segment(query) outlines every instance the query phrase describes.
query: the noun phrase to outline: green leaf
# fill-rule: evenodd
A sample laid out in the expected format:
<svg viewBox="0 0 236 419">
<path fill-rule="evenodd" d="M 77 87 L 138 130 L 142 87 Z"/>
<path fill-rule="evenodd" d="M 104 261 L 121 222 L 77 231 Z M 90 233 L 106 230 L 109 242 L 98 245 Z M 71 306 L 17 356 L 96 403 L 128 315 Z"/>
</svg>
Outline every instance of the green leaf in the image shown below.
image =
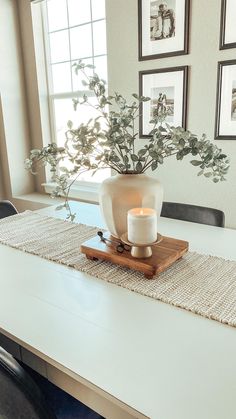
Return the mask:
<svg viewBox="0 0 236 419">
<path fill-rule="evenodd" d="M 116 138 L 116 141 L 114 141 L 118 144 L 123 144 L 125 140 L 124 137 L 119 137 L 121 138 Z"/>
<path fill-rule="evenodd" d="M 134 160 L 134 162 L 139 160 L 137 156 L 135 154 L 131 154 L 131 158 L 133 162 Z"/>
<path fill-rule="evenodd" d="M 129 162 L 129 159 L 127 155 L 125 155 L 123 159 L 123 160 L 126 166 Z"/>
<path fill-rule="evenodd" d="M 194 166 L 200 166 L 202 163 L 202 161 L 194 160 L 193 159 L 190 163 Z"/>
<path fill-rule="evenodd" d="M 198 148 L 194 148 L 191 150 L 191 154 L 194 156 L 198 155 Z"/>
<path fill-rule="evenodd" d="M 160 125 L 158 129 L 159 129 L 160 132 L 167 132 L 166 128 L 161 125 Z"/>
<path fill-rule="evenodd" d="M 120 160 L 120 159 L 117 155 L 114 155 L 110 156 L 110 161 L 117 162 L 121 161 Z"/>
<path fill-rule="evenodd" d="M 72 222 L 75 220 L 76 216 L 75 212 L 74 214 L 69 215 L 68 214 L 67 219 L 70 219 L 71 223 Z"/>
<path fill-rule="evenodd" d="M 64 207 L 65 209 L 65 204 L 64 204 L 57 206 L 55 209 L 58 211 L 63 209 Z"/>
<path fill-rule="evenodd" d="M 138 154 L 140 157 L 145 155 L 147 151 L 147 149 L 140 149 L 138 152 Z"/>
<path fill-rule="evenodd" d="M 163 156 L 160 154 L 159 153 L 157 160 L 160 164 L 163 164 Z"/>
<path fill-rule="evenodd" d="M 135 167 L 137 172 L 140 173 L 142 170 L 142 164 L 143 163 L 139 162 L 135 165 L 137 166 Z"/>
<path fill-rule="evenodd" d="M 156 161 L 152 162 L 152 163 L 151 167 L 152 171 L 156 170 L 158 166 L 158 162 Z"/>
<path fill-rule="evenodd" d="M 176 155 L 176 159 L 178 160 L 182 160 L 184 156 L 183 155 L 182 151 L 179 151 Z"/>
<path fill-rule="evenodd" d="M 154 150 L 150 150 L 149 153 L 150 157 L 153 159 L 158 159 L 159 154 Z"/>
<path fill-rule="evenodd" d="M 71 129 L 72 129 L 73 125 L 73 123 L 70 119 L 67 123 L 68 128 Z"/>
</svg>

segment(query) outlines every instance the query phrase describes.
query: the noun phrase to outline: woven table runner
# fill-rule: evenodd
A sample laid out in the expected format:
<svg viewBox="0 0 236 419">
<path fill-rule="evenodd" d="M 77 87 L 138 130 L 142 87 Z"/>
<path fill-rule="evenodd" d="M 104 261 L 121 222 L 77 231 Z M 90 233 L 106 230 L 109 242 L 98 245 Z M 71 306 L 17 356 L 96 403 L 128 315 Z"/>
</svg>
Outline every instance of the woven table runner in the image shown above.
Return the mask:
<svg viewBox="0 0 236 419">
<path fill-rule="evenodd" d="M 141 294 L 182 308 L 203 316 L 236 327 L 236 262 L 217 257 L 199 254 L 195 252 L 188 252 L 184 257 L 162 273 L 150 280 L 146 279 L 141 273 L 103 261 L 89 261 L 85 255 L 80 253 L 80 244 L 96 235 L 98 228 L 81 224 L 77 224 L 42 215 L 29 211 L 0 220 L 0 243 L 4 244 L 58 263 L 66 265 L 106 281 L 120 286 Z"/>
</svg>

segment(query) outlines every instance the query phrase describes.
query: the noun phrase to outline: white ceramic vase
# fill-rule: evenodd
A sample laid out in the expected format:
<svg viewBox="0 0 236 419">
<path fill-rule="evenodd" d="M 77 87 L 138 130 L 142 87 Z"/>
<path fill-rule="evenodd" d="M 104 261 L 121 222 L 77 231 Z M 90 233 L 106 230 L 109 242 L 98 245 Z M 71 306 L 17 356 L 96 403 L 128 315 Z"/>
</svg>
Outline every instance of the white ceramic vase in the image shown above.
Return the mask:
<svg viewBox="0 0 236 419">
<path fill-rule="evenodd" d="M 118 174 L 105 180 L 102 184 L 100 188 L 99 198 L 101 211 L 108 229 L 113 236 L 120 237 L 123 233 L 127 232 L 127 214 L 130 209 L 139 207 L 154 208 L 157 212 L 157 217 L 161 216 L 160 215 L 163 199 L 163 188 L 159 181 L 154 178 L 144 174 Z"/>
</svg>

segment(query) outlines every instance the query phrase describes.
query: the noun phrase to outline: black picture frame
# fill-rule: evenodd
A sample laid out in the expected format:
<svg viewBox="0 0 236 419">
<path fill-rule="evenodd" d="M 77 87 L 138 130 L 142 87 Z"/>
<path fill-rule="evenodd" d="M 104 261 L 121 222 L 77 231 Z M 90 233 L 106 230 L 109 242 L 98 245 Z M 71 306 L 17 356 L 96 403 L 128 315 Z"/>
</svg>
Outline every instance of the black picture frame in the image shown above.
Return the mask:
<svg viewBox="0 0 236 419">
<path fill-rule="evenodd" d="M 153 127 L 148 123 L 153 117 L 154 107 L 156 106 L 158 112 L 158 107 L 159 105 L 158 100 L 161 94 L 163 98 L 165 94 L 166 107 L 169 107 L 170 113 L 166 122 L 174 126 L 180 126 L 186 129 L 187 117 L 187 103 L 188 81 L 188 66 L 178 66 L 180 67 L 175 67 L 152 70 L 140 71 L 139 74 L 139 95 L 150 97 L 150 101 L 140 103 L 139 130 L 139 134 L 140 138 L 150 138 L 151 136 L 149 133 Z M 165 106 L 163 102 L 161 106 Z M 176 100 L 179 102 L 175 104 Z"/>
<path fill-rule="evenodd" d="M 220 50 L 235 48 L 236 48 L 236 33 L 234 29 L 233 37 L 227 43 L 227 38 L 231 37 L 230 36 L 230 30 L 232 27 L 232 25 L 227 25 L 227 17 L 229 16 L 232 21 L 234 21 L 234 25 L 235 25 L 236 19 L 236 6 L 234 3 L 234 10 L 231 10 L 232 7 L 228 0 L 221 0 L 221 13 L 220 34 L 220 42 L 219 46 Z"/>
<path fill-rule="evenodd" d="M 215 131 L 215 140 L 236 140 L 236 60 L 218 61 L 217 87 L 216 104 Z"/>
<path fill-rule="evenodd" d="M 153 3 L 158 5 L 158 3 L 163 4 L 162 0 L 138 0 L 138 29 L 139 61 L 182 55 L 188 54 L 189 38 L 189 24 L 190 4 L 190 0 L 167 0 L 163 3 L 174 3 L 180 5 L 182 14 L 178 11 L 177 15 L 179 19 L 180 23 L 177 27 L 174 20 L 174 27 L 180 28 L 174 32 L 175 34 L 172 38 L 172 35 L 168 36 L 163 35 L 163 31 L 161 31 L 160 37 L 155 40 L 150 34 L 152 33 L 151 27 L 154 20 L 151 17 L 151 4 Z M 174 9 L 169 9 L 166 12 L 170 11 Z M 152 52 L 148 51 L 153 48 Z M 143 24 L 145 20 L 146 25 Z M 148 6 L 150 10 L 147 10 Z"/>
</svg>

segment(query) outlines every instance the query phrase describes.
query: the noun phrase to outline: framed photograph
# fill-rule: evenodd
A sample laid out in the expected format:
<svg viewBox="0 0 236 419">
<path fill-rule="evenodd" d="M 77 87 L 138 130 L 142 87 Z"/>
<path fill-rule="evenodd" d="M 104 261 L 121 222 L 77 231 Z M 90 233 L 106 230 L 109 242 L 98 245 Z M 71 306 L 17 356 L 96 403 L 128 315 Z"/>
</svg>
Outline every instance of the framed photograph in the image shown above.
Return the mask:
<svg viewBox="0 0 236 419">
<path fill-rule="evenodd" d="M 236 32 L 235 28 L 236 26 L 236 1 L 234 0 L 221 0 L 221 18 L 220 41 L 220 49 L 236 48 Z"/>
<path fill-rule="evenodd" d="M 159 112 L 164 112 L 168 113 L 166 120 L 166 122 L 173 126 L 180 126 L 186 129 L 187 99 L 188 66 L 184 66 L 180 67 L 176 67 L 155 70 L 141 71 L 139 73 L 139 94 L 151 98 L 151 100 L 146 102 L 141 102 L 140 117 L 140 138 L 150 138 L 149 134 L 153 126 L 150 122 Z"/>
<path fill-rule="evenodd" d="M 188 54 L 188 38 L 189 16 L 189 8 L 190 0 L 138 0 L 139 44 L 139 60 L 145 60 L 179 55 Z"/>
<path fill-rule="evenodd" d="M 229 61 L 218 62 L 217 94 L 216 107 L 216 113 L 215 136 L 216 139 L 228 139 L 236 140 L 236 60 L 229 60 Z"/>
</svg>

